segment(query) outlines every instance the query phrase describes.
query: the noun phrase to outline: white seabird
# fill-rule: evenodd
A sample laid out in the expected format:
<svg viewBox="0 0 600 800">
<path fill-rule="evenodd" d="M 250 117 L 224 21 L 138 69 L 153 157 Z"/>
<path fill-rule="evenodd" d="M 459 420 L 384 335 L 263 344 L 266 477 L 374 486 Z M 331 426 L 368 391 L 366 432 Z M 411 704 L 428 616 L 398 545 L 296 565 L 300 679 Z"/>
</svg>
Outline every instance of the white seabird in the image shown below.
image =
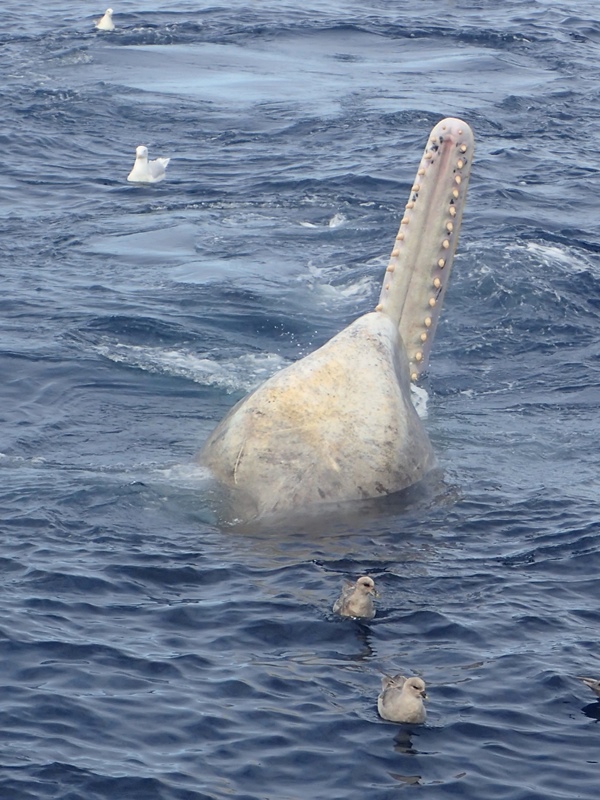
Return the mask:
<svg viewBox="0 0 600 800">
<path fill-rule="evenodd" d="M 406 678 L 398 674 L 393 676 L 383 676 L 381 680 L 382 688 L 377 700 L 378 713 L 383 719 L 395 722 L 420 724 L 426 721 L 426 710 L 423 702 L 427 697 L 425 690 L 425 682 L 419 677 Z"/>
<path fill-rule="evenodd" d="M 343 588 L 340 596 L 335 602 L 333 606 L 333 611 L 343 616 L 358 617 L 372 619 L 375 615 L 375 611 L 373 598 L 378 596 L 373 579 L 367 576 L 360 576 L 354 584 L 347 582 Z"/>
<path fill-rule="evenodd" d="M 115 26 L 112 18 L 113 12 L 112 8 L 108 8 L 102 18 L 99 19 L 96 23 L 96 27 L 98 30 L 111 31 L 115 30 Z"/>
<path fill-rule="evenodd" d="M 134 165 L 127 178 L 127 181 L 143 183 L 155 183 L 161 181 L 165 176 L 166 168 L 170 161 L 170 158 L 158 158 L 152 161 L 148 161 L 148 150 L 146 146 L 141 145 L 136 148 L 136 157 Z"/>
</svg>

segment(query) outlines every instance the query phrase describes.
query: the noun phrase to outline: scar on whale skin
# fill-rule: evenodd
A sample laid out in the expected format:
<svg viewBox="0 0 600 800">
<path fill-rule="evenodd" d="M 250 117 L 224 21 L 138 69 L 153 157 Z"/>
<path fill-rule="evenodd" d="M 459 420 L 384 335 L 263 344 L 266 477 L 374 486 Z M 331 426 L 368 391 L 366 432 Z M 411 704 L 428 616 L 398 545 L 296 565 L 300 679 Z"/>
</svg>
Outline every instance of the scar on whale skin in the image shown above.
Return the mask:
<svg viewBox="0 0 600 800">
<path fill-rule="evenodd" d="M 435 454 L 411 400 L 410 386 L 426 369 L 458 240 L 474 148 L 473 134 L 466 122 L 447 117 L 432 129 L 412 187 L 388 263 L 377 308 L 359 318 L 320 348 L 299 361 L 283 369 L 234 406 L 209 437 L 197 458 L 229 492 L 231 514 L 238 520 L 250 520 L 273 514 L 287 514 L 325 504 L 373 498 L 405 489 L 421 480 L 435 465 Z"/>
</svg>

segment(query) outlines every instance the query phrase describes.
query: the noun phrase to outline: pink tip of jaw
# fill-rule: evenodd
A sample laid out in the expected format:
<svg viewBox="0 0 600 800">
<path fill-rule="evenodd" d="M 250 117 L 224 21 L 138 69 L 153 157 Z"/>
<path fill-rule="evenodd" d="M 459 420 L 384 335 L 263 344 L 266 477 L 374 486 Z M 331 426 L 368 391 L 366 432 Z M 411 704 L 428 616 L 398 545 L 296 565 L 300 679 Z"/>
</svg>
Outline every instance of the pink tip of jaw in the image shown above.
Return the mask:
<svg viewBox="0 0 600 800">
<path fill-rule="evenodd" d="M 474 141 L 473 133 L 469 125 L 462 120 L 457 118 L 446 118 L 437 123 L 429 135 L 433 138 L 440 135 L 449 136 L 457 139 L 461 138 L 461 151 L 466 152 L 467 146 L 472 145 Z"/>
</svg>

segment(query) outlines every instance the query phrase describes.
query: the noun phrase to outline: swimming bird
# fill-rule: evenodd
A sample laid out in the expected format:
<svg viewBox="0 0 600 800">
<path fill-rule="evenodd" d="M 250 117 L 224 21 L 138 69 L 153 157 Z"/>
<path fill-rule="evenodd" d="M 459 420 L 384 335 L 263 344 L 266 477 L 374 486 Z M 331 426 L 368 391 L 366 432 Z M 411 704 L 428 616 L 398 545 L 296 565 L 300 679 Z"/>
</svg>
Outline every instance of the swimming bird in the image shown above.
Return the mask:
<svg viewBox="0 0 600 800">
<path fill-rule="evenodd" d="M 146 146 L 141 145 L 136 148 L 136 159 L 133 167 L 127 178 L 127 181 L 143 183 L 155 183 L 161 181 L 165 176 L 166 168 L 170 161 L 170 158 L 158 158 L 152 161 L 148 161 L 148 150 Z"/>
<path fill-rule="evenodd" d="M 354 584 L 347 581 L 343 588 L 340 597 L 334 602 L 333 611 L 343 616 L 359 617 L 371 619 L 375 616 L 375 610 L 373 601 L 373 597 L 378 597 L 373 579 L 367 576 L 360 576 Z"/>
<path fill-rule="evenodd" d="M 600 680 L 592 678 L 584 677 L 578 677 L 578 680 L 582 681 L 585 685 L 589 687 L 599 698 L 600 696 Z"/>
<path fill-rule="evenodd" d="M 113 11 L 111 8 L 108 8 L 102 18 L 99 19 L 96 23 L 96 28 L 100 30 L 109 31 L 115 30 L 115 26 L 112 19 Z"/>
<path fill-rule="evenodd" d="M 426 719 L 426 710 L 423 702 L 427 697 L 425 690 L 425 683 L 420 677 L 409 677 L 408 679 L 398 674 L 393 676 L 383 676 L 381 680 L 382 688 L 377 700 L 378 713 L 383 719 L 395 722 L 406 723 L 424 723 Z"/>
</svg>

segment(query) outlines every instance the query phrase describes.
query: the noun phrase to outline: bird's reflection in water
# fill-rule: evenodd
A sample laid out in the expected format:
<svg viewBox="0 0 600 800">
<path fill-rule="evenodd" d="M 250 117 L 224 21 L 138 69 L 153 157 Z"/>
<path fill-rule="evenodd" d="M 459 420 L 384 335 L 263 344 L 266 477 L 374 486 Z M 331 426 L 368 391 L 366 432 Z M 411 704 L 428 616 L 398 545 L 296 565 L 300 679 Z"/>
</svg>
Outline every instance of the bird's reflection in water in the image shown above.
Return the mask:
<svg viewBox="0 0 600 800">
<path fill-rule="evenodd" d="M 348 657 L 352 661 L 362 662 L 370 659 L 375 655 L 371 643 L 371 639 L 372 633 L 369 625 L 359 620 L 353 619 L 352 623 L 355 629 L 354 631 L 356 640 L 358 644 L 358 651 Z"/>
<path fill-rule="evenodd" d="M 393 739 L 394 744 L 393 747 L 394 751 L 404 754 L 412 755 L 416 755 L 418 752 L 413 745 L 412 738 L 415 734 L 407 727 L 400 727 Z"/>
<path fill-rule="evenodd" d="M 395 773 L 390 772 L 389 774 L 393 779 L 408 785 L 421 785 L 421 776 L 415 775 L 402 775 Z"/>
<path fill-rule="evenodd" d="M 407 727 L 401 726 L 397 731 L 393 739 L 393 747 L 394 751 L 400 754 L 413 756 L 419 754 L 413 745 L 412 738 L 415 734 Z M 409 785 L 421 785 L 422 776 L 411 774 L 403 774 L 395 772 L 389 772 L 390 777 L 399 782 Z"/>
<path fill-rule="evenodd" d="M 596 701 L 598 702 L 593 702 L 587 705 L 582 708 L 582 712 L 587 716 L 597 721 L 600 721 L 600 701 Z"/>
</svg>

